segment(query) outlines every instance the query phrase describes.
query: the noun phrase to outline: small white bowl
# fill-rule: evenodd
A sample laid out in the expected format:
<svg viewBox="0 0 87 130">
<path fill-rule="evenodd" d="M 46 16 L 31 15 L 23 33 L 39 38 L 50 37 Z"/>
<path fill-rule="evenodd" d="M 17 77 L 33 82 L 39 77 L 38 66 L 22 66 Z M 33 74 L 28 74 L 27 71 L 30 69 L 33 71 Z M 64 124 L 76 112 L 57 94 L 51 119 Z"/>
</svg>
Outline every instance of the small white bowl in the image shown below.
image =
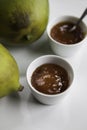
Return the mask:
<svg viewBox="0 0 87 130">
<path fill-rule="evenodd" d="M 31 90 L 32 93 L 36 99 L 40 102 L 44 104 L 48 104 L 49 105 L 57 103 L 64 95 L 67 95 L 67 93 L 70 89 L 73 83 L 74 77 L 74 72 L 72 67 L 67 61 L 62 58 L 58 56 L 52 55 L 44 55 L 46 56 L 42 56 L 34 60 L 28 67 L 26 74 L 27 81 Z M 70 77 L 69 82 L 70 80 L 69 86 L 65 91 L 59 94 L 50 95 L 42 93 L 37 90 L 32 86 L 31 82 L 31 78 L 33 73 L 36 69 L 38 67 L 43 64 L 44 64 L 46 63 L 50 63 L 57 64 L 63 67 L 68 73 L 69 79 Z"/>
<path fill-rule="evenodd" d="M 77 54 L 78 50 L 80 50 L 80 49 L 82 46 L 83 45 L 87 42 L 87 27 L 85 23 L 83 22 L 80 23 L 80 26 L 84 33 L 85 33 L 85 37 L 84 38 L 81 42 L 69 45 L 68 44 L 64 44 L 54 40 L 51 36 L 50 34 L 52 27 L 58 23 L 68 21 L 73 23 L 77 23 L 75 22 L 79 19 L 77 17 L 71 16 L 61 16 L 59 17 L 58 17 L 52 21 L 50 22 L 49 23 L 47 27 L 47 32 L 50 43 L 50 45 L 54 53 L 63 57 L 70 57 L 76 54 Z"/>
</svg>

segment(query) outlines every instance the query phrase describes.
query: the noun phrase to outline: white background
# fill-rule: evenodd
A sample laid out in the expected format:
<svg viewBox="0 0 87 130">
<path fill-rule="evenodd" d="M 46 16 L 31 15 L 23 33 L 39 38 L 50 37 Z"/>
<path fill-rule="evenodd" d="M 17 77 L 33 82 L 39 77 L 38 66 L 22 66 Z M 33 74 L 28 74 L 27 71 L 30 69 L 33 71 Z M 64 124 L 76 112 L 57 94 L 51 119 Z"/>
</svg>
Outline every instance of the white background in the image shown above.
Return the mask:
<svg viewBox="0 0 87 130">
<path fill-rule="evenodd" d="M 25 47 L 24 46 L 20 47 L 12 47 L 6 46 L 15 58 L 18 64 L 20 72 L 20 80 L 21 84 L 25 86 L 24 90 L 18 94 L 17 94 L 13 96 L 8 96 L 1 99 L 0 100 L 0 130 L 87 130 L 87 45 L 84 45 L 80 52 L 73 57 L 65 59 L 67 60 L 71 63 L 74 68 L 75 74 L 75 81 L 73 86 L 72 89 L 69 94 L 64 100 L 60 102 L 55 105 L 50 106 L 44 105 L 41 104 L 34 99 L 29 89 L 26 79 L 26 70 L 28 66 L 31 62 L 32 61 L 39 56 L 47 54 L 54 54 L 51 50 L 50 46 L 49 45 L 46 32 L 45 32 L 41 38 L 36 42 L 29 46 Z M 66 15 L 72 15 L 80 17 L 80 16 L 84 10 L 87 6 L 87 0 L 49 0 L 50 10 L 50 12 L 49 21 L 53 19 L 57 16 Z M 83 21 L 87 24 L 87 16 L 85 17 Z"/>
</svg>

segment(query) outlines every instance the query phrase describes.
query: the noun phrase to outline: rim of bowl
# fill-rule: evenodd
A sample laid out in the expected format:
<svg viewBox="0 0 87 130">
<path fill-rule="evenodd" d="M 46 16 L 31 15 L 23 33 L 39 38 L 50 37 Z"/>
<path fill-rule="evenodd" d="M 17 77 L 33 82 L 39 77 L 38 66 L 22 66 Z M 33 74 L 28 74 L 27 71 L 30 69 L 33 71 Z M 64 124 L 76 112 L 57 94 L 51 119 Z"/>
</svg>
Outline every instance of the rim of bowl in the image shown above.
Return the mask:
<svg viewBox="0 0 87 130">
<path fill-rule="evenodd" d="M 57 44 L 62 45 L 60 46 L 65 46 L 69 47 L 72 46 L 76 46 L 80 44 L 82 44 L 82 41 L 83 43 L 86 39 L 87 41 L 87 26 L 85 22 L 81 21 L 80 26 L 82 23 L 82 26 L 86 27 L 85 37 L 79 42 L 78 43 L 67 45 L 69 44 L 64 44 L 61 42 L 59 42 L 55 40 L 51 37 L 50 32 L 53 26 L 55 26 L 58 22 L 57 21 L 61 18 L 71 18 L 76 20 L 80 19 L 78 17 L 71 15 L 73 16 L 67 15 L 63 15 L 58 17 L 57 17 L 48 23 L 47 28 L 47 34 L 50 39 Z M 59 21 L 62 22 L 62 20 Z M 66 19 L 65 21 L 67 21 Z M 51 27 L 49 27 L 50 25 Z M 63 21 L 64 21 L 64 20 L 63 19 Z M 51 25 L 52 23 L 52 26 Z"/>
<path fill-rule="evenodd" d="M 66 91 L 68 91 L 71 87 L 72 83 L 73 85 L 74 79 L 74 72 L 73 68 L 70 63 L 63 58 L 59 56 L 55 55 L 45 55 L 41 56 L 32 61 L 28 66 L 26 73 L 26 76 L 28 84 L 31 90 L 32 90 L 36 93 L 43 96 L 48 97 L 54 97 L 64 94 L 62 93 L 66 93 Z M 70 66 L 71 72 L 73 76 L 72 80 L 70 84 L 67 88 L 67 89 L 60 93 L 56 94 L 46 94 L 41 92 L 34 88 L 34 87 L 31 83 L 31 82 L 28 77 L 29 77 L 28 74 L 29 74 L 28 71 L 29 70 L 31 65 L 35 62 L 41 59 L 42 58 L 46 58 L 44 57 L 48 58 L 46 57 L 50 58 L 48 57 L 52 58 L 50 57 L 55 58 L 57 58 L 61 60 L 67 64 L 68 64 L 69 68 Z M 39 64 L 38 68 L 40 66 Z M 33 70 L 32 73 L 34 72 Z M 43 62 L 42 64 L 44 64 Z M 37 68 L 37 67 L 36 66 L 36 68 Z M 35 69 L 34 68 L 34 70 L 35 70 Z M 67 70 L 66 69 L 66 71 L 67 71 Z M 32 74 L 31 75 L 32 77 Z M 31 79 L 31 78 L 30 77 L 30 79 Z"/>
</svg>

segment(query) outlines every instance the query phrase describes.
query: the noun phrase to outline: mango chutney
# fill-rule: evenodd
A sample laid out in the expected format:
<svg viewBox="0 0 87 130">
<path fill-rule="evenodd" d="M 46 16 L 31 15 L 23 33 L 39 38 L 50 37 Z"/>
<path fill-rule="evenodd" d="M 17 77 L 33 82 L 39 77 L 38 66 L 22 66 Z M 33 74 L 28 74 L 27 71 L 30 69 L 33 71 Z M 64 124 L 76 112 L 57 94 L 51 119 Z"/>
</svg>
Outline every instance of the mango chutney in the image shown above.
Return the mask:
<svg viewBox="0 0 87 130">
<path fill-rule="evenodd" d="M 36 69 L 33 73 L 31 78 L 31 82 L 34 88 L 40 92 L 47 94 L 55 94 L 60 93 L 64 91 L 68 88 L 69 84 L 69 77 L 67 71 L 62 67 L 56 64 L 47 63 L 49 64 L 44 64 L 40 66 L 37 68 Z"/>
</svg>

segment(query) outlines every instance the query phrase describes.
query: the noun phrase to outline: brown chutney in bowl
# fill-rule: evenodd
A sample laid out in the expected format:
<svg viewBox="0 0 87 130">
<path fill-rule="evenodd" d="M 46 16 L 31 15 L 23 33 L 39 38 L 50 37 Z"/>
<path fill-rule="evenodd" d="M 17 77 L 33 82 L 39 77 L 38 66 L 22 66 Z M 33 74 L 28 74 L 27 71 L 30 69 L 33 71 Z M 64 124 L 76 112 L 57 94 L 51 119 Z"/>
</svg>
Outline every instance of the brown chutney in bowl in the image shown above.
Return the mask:
<svg viewBox="0 0 87 130">
<path fill-rule="evenodd" d="M 51 37 L 55 40 L 61 43 L 70 45 L 73 44 L 78 43 L 84 39 L 85 35 L 85 33 L 84 33 L 79 25 L 73 30 L 71 32 L 70 30 L 75 24 L 73 22 L 65 21 L 66 22 L 62 21 L 64 22 L 60 22 L 53 26 L 50 33 Z"/>
<path fill-rule="evenodd" d="M 37 68 L 36 69 L 33 73 L 31 78 L 31 82 L 33 87 L 40 92 L 47 94 L 55 94 L 60 93 L 64 91 L 68 88 L 69 84 L 69 79 L 67 71 L 62 67 L 60 65 L 48 63 L 49 64 L 44 64 L 40 66 Z"/>
</svg>

